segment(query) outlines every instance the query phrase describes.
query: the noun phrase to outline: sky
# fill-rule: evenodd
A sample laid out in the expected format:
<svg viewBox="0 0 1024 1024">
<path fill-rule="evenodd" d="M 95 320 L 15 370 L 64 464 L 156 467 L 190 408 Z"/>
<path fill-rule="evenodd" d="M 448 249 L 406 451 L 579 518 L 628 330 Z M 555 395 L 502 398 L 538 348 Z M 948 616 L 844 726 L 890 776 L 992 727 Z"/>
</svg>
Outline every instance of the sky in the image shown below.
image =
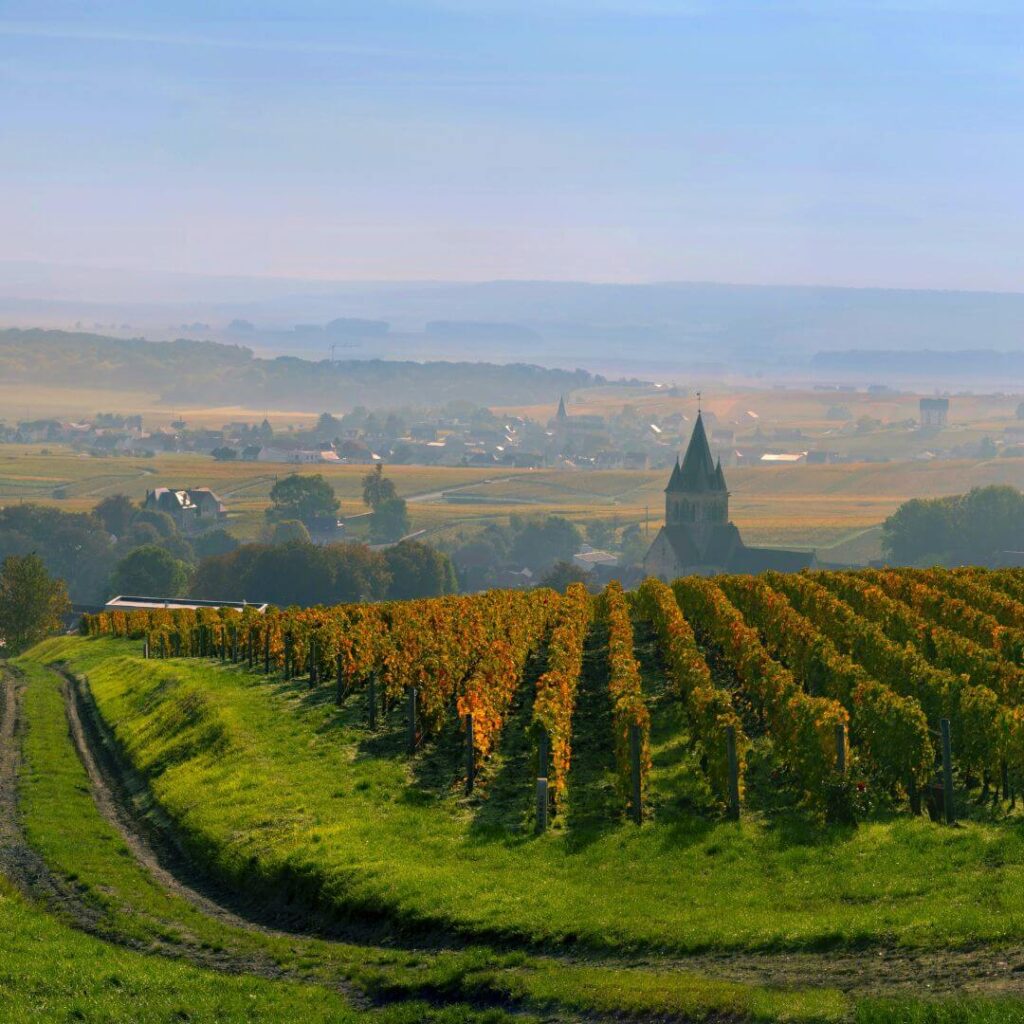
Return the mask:
<svg viewBox="0 0 1024 1024">
<path fill-rule="evenodd" d="M 322 0 L 178 0 L 174 3 L 0 0 L 0 260 L 90 267 L 349 280 L 549 279 L 633 282 L 691 280 L 749 283 L 1024 290 L 1024 5 L 1014 2 L 770 2 L 639 0 Z"/>
</svg>

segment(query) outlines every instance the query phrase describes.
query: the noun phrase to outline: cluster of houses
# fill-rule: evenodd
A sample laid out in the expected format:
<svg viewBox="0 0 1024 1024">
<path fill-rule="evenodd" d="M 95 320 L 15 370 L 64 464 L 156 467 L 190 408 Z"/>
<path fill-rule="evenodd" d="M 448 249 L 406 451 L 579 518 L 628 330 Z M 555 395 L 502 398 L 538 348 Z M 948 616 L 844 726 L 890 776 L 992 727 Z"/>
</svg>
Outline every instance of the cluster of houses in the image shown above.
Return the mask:
<svg viewBox="0 0 1024 1024">
<path fill-rule="evenodd" d="M 275 430 L 265 418 L 261 423 L 230 422 L 220 428 L 190 427 L 180 419 L 164 427 L 145 429 L 141 417 L 101 413 L 89 421 L 71 422 L 54 419 L 26 420 L 10 425 L 0 422 L 0 443 L 62 444 L 96 455 L 152 455 L 162 452 L 199 452 L 223 460 L 296 465 L 339 464 L 371 466 L 379 463 L 489 468 L 560 468 L 576 470 L 650 470 L 670 467 L 677 451 L 688 439 L 695 422 L 680 411 L 647 417 L 634 410 L 608 416 L 570 412 L 563 398 L 547 422 L 511 415 L 498 417 L 483 409 L 460 415 L 444 412 L 409 421 L 384 413 L 337 418 L 324 414 L 315 428 Z M 825 417 L 837 421 L 825 434 L 812 437 L 797 428 L 764 427 L 754 408 L 733 414 L 727 421 L 704 409 L 702 421 L 712 453 L 728 467 L 888 460 L 866 444 L 863 450 L 844 441 L 842 454 L 828 449 L 829 439 L 871 432 L 843 404 L 835 404 Z M 923 443 L 919 459 L 976 457 L 978 445 L 936 444 L 949 422 L 949 397 L 920 398 L 918 418 L 884 428 L 917 431 Z M 988 444 L 1002 455 L 1024 455 L 1024 428 L 1014 423 Z"/>
</svg>

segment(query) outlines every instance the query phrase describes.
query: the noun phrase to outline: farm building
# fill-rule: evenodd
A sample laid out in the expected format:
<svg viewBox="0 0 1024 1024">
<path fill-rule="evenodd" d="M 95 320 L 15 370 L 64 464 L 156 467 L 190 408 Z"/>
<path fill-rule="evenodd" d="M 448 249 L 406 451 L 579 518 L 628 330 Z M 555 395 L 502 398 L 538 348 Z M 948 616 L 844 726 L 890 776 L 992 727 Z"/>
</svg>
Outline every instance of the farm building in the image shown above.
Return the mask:
<svg viewBox="0 0 1024 1024">
<path fill-rule="evenodd" d="M 153 490 L 148 490 L 143 505 L 145 509 L 167 513 L 182 532 L 192 532 L 204 529 L 227 517 L 226 506 L 211 489 L 205 487 L 180 490 L 161 487 Z"/>
<path fill-rule="evenodd" d="M 936 429 L 945 427 L 948 423 L 949 399 L 945 398 L 921 398 L 919 403 L 920 417 L 920 424 L 922 428 Z"/>
</svg>

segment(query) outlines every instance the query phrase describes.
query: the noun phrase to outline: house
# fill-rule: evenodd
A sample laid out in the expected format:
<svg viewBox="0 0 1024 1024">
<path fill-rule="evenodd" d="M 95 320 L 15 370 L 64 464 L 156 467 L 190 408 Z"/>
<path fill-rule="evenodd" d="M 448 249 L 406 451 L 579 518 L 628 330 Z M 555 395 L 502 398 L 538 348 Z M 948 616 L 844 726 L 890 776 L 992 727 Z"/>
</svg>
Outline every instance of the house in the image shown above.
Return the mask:
<svg viewBox="0 0 1024 1024">
<path fill-rule="evenodd" d="M 226 507 L 216 494 L 208 488 L 197 488 L 181 490 L 160 487 L 153 490 L 147 490 L 143 508 L 168 514 L 181 532 L 195 532 L 206 528 L 227 517 Z"/>
<path fill-rule="evenodd" d="M 920 417 L 920 424 L 923 429 L 938 429 L 946 427 L 948 422 L 949 398 L 921 398 L 919 403 Z"/>
<path fill-rule="evenodd" d="M 721 573 L 754 574 L 769 570 L 789 572 L 807 568 L 814 564 L 814 552 L 747 547 L 736 526 L 729 521 L 729 494 L 720 462 L 713 461 L 701 415 L 699 412 L 682 464 L 677 459 L 666 490 L 665 523 L 653 542 L 643 562 L 645 573 L 667 581 L 682 575 L 713 575 Z"/>
</svg>

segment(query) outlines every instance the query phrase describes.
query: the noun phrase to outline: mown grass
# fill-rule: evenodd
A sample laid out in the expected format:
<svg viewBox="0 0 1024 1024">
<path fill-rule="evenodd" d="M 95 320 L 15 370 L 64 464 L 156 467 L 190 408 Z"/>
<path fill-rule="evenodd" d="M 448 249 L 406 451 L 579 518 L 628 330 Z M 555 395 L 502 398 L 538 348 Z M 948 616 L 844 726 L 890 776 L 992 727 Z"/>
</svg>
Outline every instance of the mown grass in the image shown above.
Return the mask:
<svg viewBox="0 0 1024 1024">
<path fill-rule="evenodd" d="M 0 1018 L 7 1024 L 38 1024 L 42 1022 L 93 1022 L 107 1024 L 175 1024 L 186 1021 L 267 1022 L 297 1021 L 330 1024 L 415 1024 L 420 1021 L 438 1024 L 498 1024 L 508 1017 L 496 1011 L 478 1013 L 461 1006 L 437 1010 L 422 1002 L 411 1002 L 377 1011 L 354 1011 L 341 996 L 319 987 L 202 970 L 184 963 L 131 951 L 79 933 L 28 904 L 0 877 Z"/>
<path fill-rule="evenodd" d="M 1019 820 L 966 823 L 955 831 L 905 816 L 851 828 L 819 829 L 791 814 L 728 824 L 665 798 L 656 821 L 638 830 L 618 815 L 565 817 L 558 827 L 538 838 L 518 819 L 479 828 L 480 803 L 463 799 L 453 770 L 448 789 L 421 781 L 416 770 L 430 752 L 411 762 L 402 752 L 400 712 L 389 730 L 374 737 L 364 729 L 361 696 L 336 710 L 327 687 L 310 694 L 301 682 L 287 684 L 207 662 L 143 662 L 125 641 L 62 639 L 43 644 L 32 656 L 41 662 L 63 659 L 87 677 L 103 714 L 198 858 L 231 884 L 334 907 L 340 915 L 384 915 L 404 926 L 455 931 L 475 940 L 503 938 L 540 944 L 578 943 L 598 949 L 728 950 L 817 949 L 879 943 L 932 947 L 1020 939 L 1024 931 L 1024 832 Z M 570 783 L 604 769 L 587 760 L 584 748 Z M 669 740 L 663 737 L 665 762 L 656 772 L 679 771 Z M 527 768 L 521 785 L 533 787 Z"/>
<path fill-rule="evenodd" d="M 783 991 L 712 980 L 687 971 L 657 972 L 564 964 L 476 947 L 430 954 L 277 935 L 239 928 L 207 915 L 162 886 L 135 861 L 116 830 L 98 813 L 90 793 L 88 778 L 71 743 L 65 718 L 60 676 L 26 658 L 20 663 L 27 684 L 22 702 L 26 729 L 20 803 L 27 836 L 51 869 L 72 882 L 80 897 L 99 913 L 100 930 L 110 938 L 174 955 L 199 952 L 232 957 L 235 963 L 286 971 L 308 982 L 326 984 L 341 976 L 373 998 L 406 1001 L 424 996 L 453 1001 L 504 1000 L 529 1007 L 592 1012 L 676 1014 L 699 1020 L 726 1013 L 747 1021 L 835 1022 L 846 1015 L 847 1003 L 835 990 Z"/>
</svg>

